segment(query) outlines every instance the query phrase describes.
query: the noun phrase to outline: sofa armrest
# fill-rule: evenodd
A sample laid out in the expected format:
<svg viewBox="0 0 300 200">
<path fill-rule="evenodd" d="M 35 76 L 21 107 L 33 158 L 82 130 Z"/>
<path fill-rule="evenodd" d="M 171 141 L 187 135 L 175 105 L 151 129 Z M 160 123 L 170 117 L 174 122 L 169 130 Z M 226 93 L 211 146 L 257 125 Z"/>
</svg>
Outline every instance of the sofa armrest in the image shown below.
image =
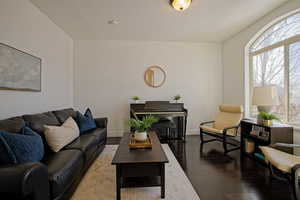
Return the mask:
<svg viewBox="0 0 300 200">
<path fill-rule="evenodd" d="M 107 128 L 108 119 L 106 118 L 95 118 L 95 122 L 98 128 Z"/>
<path fill-rule="evenodd" d="M 38 162 L 33 162 L 35 163 L 30 163 L 14 165 L 10 165 L 0 166 L 0 192 L 7 195 L 11 195 L 15 196 L 24 197 L 29 195 L 33 197 L 34 200 L 48 200 L 50 197 L 49 191 L 48 170 L 46 166 Z"/>
</svg>

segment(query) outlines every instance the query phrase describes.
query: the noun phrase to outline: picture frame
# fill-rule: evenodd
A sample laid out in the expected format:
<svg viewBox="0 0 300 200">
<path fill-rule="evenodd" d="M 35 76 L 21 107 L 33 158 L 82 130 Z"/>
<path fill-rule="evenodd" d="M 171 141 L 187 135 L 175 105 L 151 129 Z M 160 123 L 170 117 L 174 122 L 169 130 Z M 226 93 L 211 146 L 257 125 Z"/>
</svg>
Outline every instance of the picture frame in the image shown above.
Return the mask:
<svg viewBox="0 0 300 200">
<path fill-rule="evenodd" d="M 24 91 L 41 92 L 42 84 L 42 59 L 38 57 L 3 43 L 0 43 L 0 90 L 7 90 Z"/>
</svg>

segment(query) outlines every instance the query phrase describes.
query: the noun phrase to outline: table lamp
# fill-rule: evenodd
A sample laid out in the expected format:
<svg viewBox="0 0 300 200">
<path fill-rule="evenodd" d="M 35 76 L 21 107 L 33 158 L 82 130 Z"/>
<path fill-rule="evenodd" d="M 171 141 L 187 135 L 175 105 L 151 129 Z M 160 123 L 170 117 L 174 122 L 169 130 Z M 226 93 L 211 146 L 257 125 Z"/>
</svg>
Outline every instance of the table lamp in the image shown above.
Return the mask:
<svg viewBox="0 0 300 200">
<path fill-rule="evenodd" d="M 254 87 L 253 92 L 252 104 L 257 106 L 258 111 L 261 112 L 265 112 L 270 113 L 272 109 L 273 106 L 279 105 L 279 99 L 277 89 L 275 86 L 264 86 L 262 87 Z M 260 121 L 259 117 L 257 120 Z"/>
</svg>

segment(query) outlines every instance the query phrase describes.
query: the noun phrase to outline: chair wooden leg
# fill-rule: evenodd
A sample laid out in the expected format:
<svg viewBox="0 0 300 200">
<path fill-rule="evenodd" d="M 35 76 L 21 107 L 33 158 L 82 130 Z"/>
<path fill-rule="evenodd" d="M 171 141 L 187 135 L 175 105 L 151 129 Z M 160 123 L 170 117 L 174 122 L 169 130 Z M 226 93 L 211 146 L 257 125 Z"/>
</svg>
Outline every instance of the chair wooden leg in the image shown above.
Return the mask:
<svg viewBox="0 0 300 200">
<path fill-rule="evenodd" d="M 203 151 L 203 149 L 204 143 L 200 143 L 200 153 L 204 152 Z"/>
<path fill-rule="evenodd" d="M 292 169 L 291 178 L 291 184 L 293 192 L 293 197 L 294 195 L 295 200 L 300 200 L 299 182 L 299 181 L 298 177 L 299 173 L 300 170 L 298 169 L 296 170 Z"/>
<path fill-rule="evenodd" d="M 227 154 L 228 150 L 227 149 L 227 144 L 226 137 L 224 137 L 223 140 L 223 142 L 224 154 Z"/>
<path fill-rule="evenodd" d="M 201 129 L 200 131 L 200 138 L 201 144 L 204 142 L 203 133 Z"/>
<path fill-rule="evenodd" d="M 294 195 L 295 200 L 300 200 L 299 187 L 299 185 L 298 178 L 294 176 L 292 176 L 291 184 L 293 192 L 293 197 Z"/>
<path fill-rule="evenodd" d="M 274 169 L 273 168 L 271 164 L 269 162 L 268 165 L 270 176 L 270 180 L 272 181 L 275 177 Z"/>
<path fill-rule="evenodd" d="M 269 170 L 270 174 L 270 180 L 271 182 L 273 178 L 274 179 L 286 182 L 288 181 L 291 187 L 293 194 L 294 200 L 300 200 L 299 182 L 298 176 L 300 171 L 300 165 L 297 165 L 292 168 L 290 175 L 284 174 L 283 172 L 282 176 L 277 175 L 273 166 L 271 163 L 268 163 Z"/>
<path fill-rule="evenodd" d="M 280 177 L 282 176 L 276 174 L 275 171 L 275 170 L 271 163 L 268 164 L 269 168 L 270 176 L 270 180 L 274 179 L 282 181 L 285 181 L 285 183 L 288 179 L 284 177 Z"/>
</svg>

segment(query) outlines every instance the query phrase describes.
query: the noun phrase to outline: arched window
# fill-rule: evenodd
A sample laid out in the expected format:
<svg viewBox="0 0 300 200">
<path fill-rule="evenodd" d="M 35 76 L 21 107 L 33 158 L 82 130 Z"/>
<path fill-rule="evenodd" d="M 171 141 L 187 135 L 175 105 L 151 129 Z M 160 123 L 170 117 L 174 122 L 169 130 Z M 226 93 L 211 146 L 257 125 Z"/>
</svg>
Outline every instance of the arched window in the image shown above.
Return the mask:
<svg viewBox="0 0 300 200">
<path fill-rule="evenodd" d="M 274 24 L 256 39 L 249 49 L 249 56 L 250 60 L 249 65 L 249 90 L 251 95 L 252 87 L 272 85 L 277 87 L 280 101 L 280 105 L 275 107 L 274 112 L 278 117 L 284 121 L 294 123 L 300 123 L 300 12 L 287 17 Z M 251 100 L 249 100 L 250 115 L 254 117 L 257 113 L 257 108 L 251 105 Z"/>
</svg>

